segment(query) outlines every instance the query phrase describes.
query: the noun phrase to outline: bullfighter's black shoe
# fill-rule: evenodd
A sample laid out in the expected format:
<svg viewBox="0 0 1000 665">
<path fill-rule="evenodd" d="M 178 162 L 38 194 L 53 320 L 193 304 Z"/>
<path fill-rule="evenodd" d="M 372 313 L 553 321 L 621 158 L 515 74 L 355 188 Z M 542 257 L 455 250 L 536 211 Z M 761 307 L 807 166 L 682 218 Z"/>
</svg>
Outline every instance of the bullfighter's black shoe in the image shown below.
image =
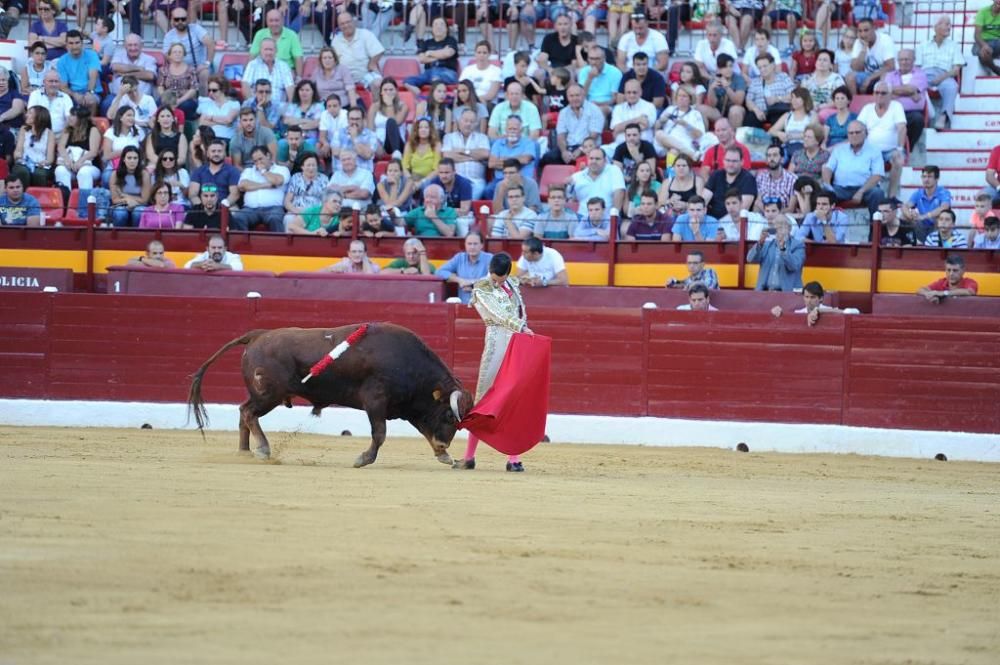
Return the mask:
<svg viewBox="0 0 1000 665">
<path fill-rule="evenodd" d="M 454 461 L 452 468 L 455 470 L 471 470 L 475 469 L 475 458 L 467 460 L 463 459 Z"/>
<path fill-rule="evenodd" d="M 520 462 L 508 462 L 506 465 L 506 471 L 511 472 L 524 472 L 525 470 L 523 464 Z"/>
</svg>

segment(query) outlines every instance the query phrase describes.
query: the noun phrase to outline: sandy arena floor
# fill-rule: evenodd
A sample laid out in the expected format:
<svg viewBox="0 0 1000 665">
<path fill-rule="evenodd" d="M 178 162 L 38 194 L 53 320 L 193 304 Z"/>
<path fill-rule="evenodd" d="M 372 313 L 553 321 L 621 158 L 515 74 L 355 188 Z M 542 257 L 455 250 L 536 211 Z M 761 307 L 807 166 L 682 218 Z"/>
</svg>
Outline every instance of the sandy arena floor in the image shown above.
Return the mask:
<svg viewBox="0 0 1000 665">
<path fill-rule="evenodd" d="M 271 436 L 276 462 L 263 464 L 237 454 L 235 433 L 210 433 L 206 444 L 193 432 L 0 428 L 0 664 L 348 663 L 352 664 L 595 663 L 758 664 L 1000 664 L 1000 465 L 843 456 L 744 454 L 720 450 L 547 445 L 526 457 L 527 474 L 506 474 L 499 454 L 482 450 L 475 472 L 453 472 L 435 461 L 426 442 L 390 440 L 376 465 L 359 471 L 349 467 L 364 441 L 285 434 Z"/>
</svg>

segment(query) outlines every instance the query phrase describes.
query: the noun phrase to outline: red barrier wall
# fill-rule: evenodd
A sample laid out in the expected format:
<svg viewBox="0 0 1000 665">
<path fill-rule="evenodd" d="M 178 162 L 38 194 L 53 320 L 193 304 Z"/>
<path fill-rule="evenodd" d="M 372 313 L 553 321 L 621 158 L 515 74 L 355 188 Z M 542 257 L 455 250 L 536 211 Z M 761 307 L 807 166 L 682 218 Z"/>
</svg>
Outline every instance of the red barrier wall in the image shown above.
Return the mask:
<svg viewBox="0 0 1000 665">
<path fill-rule="evenodd" d="M 1000 320 L 926 317 L 825 316 L 816 328 L 806 328 L 803 317 L 732 312 L 704 313 L 630 309 L 551 307 L 532 310 L 532 329 L 553 337 L 551 411 L 565 413 L 820 423 L 1000 433 L 1000 353 Z M 390 320 L 415 330 L 470 388 L 474 388 L 484 328 L 473 310 L 452 305 L 225 299 L 192 299 L 180 297 L 10 293 L 0 299 L 0 334 L 6 342 L 0 354 L 0 395 L 8 397 L 184 402 L 191 373 L 222 344 L 250 329 L 286 326 L 329 327 L 364 321 Z M 240 352 L 234 350 L 222 358 L 208 374 L 204 393 L 209 401 L 238 403 L 246 398 L 239 369 Z"/>
</svg>

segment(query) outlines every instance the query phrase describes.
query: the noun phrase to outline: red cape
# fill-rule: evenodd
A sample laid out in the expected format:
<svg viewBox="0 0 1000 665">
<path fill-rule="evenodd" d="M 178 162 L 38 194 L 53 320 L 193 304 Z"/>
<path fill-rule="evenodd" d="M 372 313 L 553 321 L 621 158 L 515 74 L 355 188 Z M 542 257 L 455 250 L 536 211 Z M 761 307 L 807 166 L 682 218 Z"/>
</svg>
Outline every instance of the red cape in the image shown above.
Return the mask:
<svg viewBox="0 0 1000 665">
<path fill-rule="evenodd" d="M 540 442 L 545 433 L 549 397 L 551 337 L 515 333 L 512 337 L 494 383 L 460 424 L 461 428 L 467 429 L 496 450 L 507 455 L 523 454 Z"/>
</svg>

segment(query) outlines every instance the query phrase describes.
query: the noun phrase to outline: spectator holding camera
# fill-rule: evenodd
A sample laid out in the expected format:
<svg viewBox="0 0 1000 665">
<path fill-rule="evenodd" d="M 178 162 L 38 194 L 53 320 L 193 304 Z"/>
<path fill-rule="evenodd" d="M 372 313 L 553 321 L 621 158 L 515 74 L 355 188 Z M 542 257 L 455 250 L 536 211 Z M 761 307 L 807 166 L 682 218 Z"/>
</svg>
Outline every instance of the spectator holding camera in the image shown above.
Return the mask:
<svg viewBox="0 0 1000 665">
<path fill-rule="evenodd" d="M 805 259 L 805 247 L 802 241 L 792 236 L 787 218 L 779 217 L 775 222 L 775 226 L 766 228 L 760 234 L 758 241 L 748 252 L 747 263 L 760 264 L 755 289 L 759 291 L 791 291 L 802 287 L 802 271 Z"/>
</svg>

